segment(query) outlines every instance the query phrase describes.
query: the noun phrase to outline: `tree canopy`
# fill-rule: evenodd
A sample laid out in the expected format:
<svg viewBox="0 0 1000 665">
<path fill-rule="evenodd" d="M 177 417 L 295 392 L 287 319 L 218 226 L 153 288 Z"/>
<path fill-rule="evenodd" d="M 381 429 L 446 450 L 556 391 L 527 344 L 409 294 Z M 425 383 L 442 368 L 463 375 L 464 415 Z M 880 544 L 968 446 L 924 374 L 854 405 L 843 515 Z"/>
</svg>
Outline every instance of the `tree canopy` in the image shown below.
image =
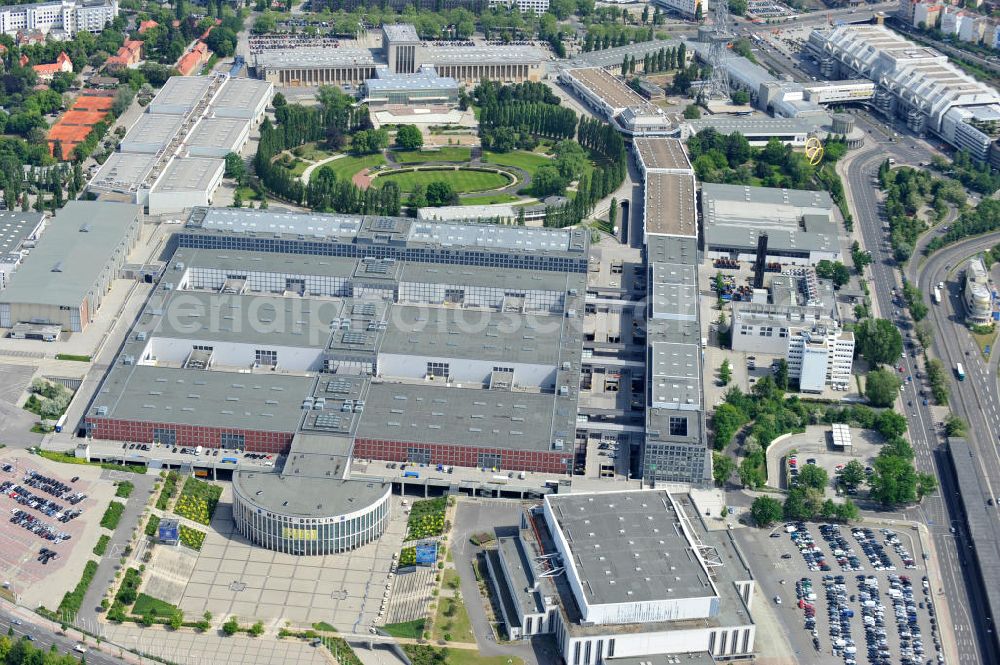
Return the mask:
<svg viewBox="0 0 1000 665">
<path fill-rule="evenodd" d="M 903 342 L 901 332 L 891 320 L 870 318 L 860 322 L 855 329 L 856 348 L 871 364 L 891 364 L 895 362 L 901 357 L 903 350 Z"/>
</svg>

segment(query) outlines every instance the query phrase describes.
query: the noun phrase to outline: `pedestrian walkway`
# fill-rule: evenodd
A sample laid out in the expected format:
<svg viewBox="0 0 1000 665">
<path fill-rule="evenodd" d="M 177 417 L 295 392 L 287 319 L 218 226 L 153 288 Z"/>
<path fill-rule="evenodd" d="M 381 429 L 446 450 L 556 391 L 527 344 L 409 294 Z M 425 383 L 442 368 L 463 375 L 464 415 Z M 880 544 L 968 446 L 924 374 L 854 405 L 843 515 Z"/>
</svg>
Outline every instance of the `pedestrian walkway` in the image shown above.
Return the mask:
<svg viewBox="0 0 1000 665">
<path fill-rule="evenodd" d="M 134 490 L 125 504 L 125 508 L 118 525 L 111 537 L 106 553 L 100 560 L 97 571 L 85 595 L 77 620 L 95 624 L 98 618 L 98 608 L 104 595 L 115 586 L 115 575 L 119 562 L 119 557 L 123 555 L 132 538 L 132 534 L 140 525 L 139 523 L 154 484 L 158 477 L 154 474 L 128 474 L 128 480 L 134 484 Z M 121 472 L 107 471 L 102 474 L 102 479 L 113 480 L 121 479 Z"/>
</svg>

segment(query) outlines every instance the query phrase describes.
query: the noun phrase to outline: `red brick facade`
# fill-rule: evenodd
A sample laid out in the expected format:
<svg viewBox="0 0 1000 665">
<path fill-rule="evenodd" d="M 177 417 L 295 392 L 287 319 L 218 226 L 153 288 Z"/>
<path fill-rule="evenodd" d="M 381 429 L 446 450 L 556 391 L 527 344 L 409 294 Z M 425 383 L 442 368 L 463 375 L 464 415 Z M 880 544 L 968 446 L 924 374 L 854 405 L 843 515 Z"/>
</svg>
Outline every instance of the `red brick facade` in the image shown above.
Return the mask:
<svg viewBox="0 0 1000 665">
<path fill-rule="evenodd" d="M 500 455 L 500 468 L 507 470 L 519 470 L 552 473 L 566 473 L 568 469 L 572 470 L 573 451 L 527 451 L 445 444 L 412 443 L 395 441 L 358 438 L 355 442 L 354 453 L 355 457 L 379 460 L 404 462 L 408 461 L 409 449 L 414 448 L 430 451 L 429 463 L 433 465 L 440 464 L 463 467 L 479 468 L 479 457 L 480 453 Z"/>
<path fill-rule="evenodd" d="M 290 432 L 274 432 L 228 428 L 222 428 L 194 425 L 183 425 L 120 420 L 96 417 L 86 418 L 93 438 L 146 443 L 153 443 L 153 428 L 159 428 L 176 431 L 175 446 L 201 446 L 205 448 L 220 448 L 222 433 L 245 436 L 244 450 L 275 454 L 287 453 L 294 433 Z"/>
<path fill-rule="evenodd" d="M 430 444 L 359 438 L 355 442 L 354 455 L 361 458 L 403 462 L 408 461 L 410 448 L 429 451 L 431 464 L 476 468 L 480 466 L 480 454 L 499 455 L 501 469 L 562 474 L 572 469 L 573 451 L 529 451 L 445 444 Z M 281 454 L 287 453 L 294 434 L 290 432 L 273 432 L 192 425 L 183 425 L 120 420 L 96 417 L 87 417 L 92 438 L 133 442 L 152 443 L 154 427 L 177 432 L 174 445 L 194 447 L 220 448 L 222 433 L 245 436 L 244 449 L 248 451 Z"/>
</svg>

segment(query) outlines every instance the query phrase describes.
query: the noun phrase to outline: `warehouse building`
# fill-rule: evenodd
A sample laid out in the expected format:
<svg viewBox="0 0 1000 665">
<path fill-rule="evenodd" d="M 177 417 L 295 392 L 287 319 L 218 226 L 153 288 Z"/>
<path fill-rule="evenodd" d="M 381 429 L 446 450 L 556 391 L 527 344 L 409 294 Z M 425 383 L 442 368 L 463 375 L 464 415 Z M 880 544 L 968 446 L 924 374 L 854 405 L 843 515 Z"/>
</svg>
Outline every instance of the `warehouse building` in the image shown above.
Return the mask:
<svg viewBox="0 0 1000 665">
<path fill-rule="evenodd" d="M 702 187 L 701 208 L 705 237 L 704 248 L 708 259 L 724 258 L 752 262 L 756 260 L 759 240 L 766 235 L 766 261 L 813 267 L 821 260 L 840 261 L 842 256 L 833 201 L 826 192 L 704 183 Z"/>
<path fill-rule="evenodd" d="M 2 211 L 0 215 L 0 290 L 4 289 L 14 272 L 36 244 L 44 229 L 46 217 L 45 213 L 30 212 Z"/>
<path fill-rule="evenodd" d="M 412 24 L 385 24 L 380 31 L 381 47 L 367 48 L 368 38 L 359 42 L 343 40 L 334 47 L 318 41 L 313 45 L 300 42 L 291 47 L 280 43 L 264 44 L 252 49 L 250 61 L 257 76 L 276 85 L 284 86 L 337 85 L 360 86 L 368 80 L 377 79 L 379 67 L 386 67 L 390 74 L 400 75 L 415 74 L 424 66 L 432 66 L 439 77 L 450 78 L 462 84 L 470 85 L 486 79 L 509 83 L 541 80 L 545 73 L 545 54 L 534 46 L 510 45 L 445 44 L 438 42 L 422 42 Z"/>
<path fill-rule="evenodd" d="M 88 189 L 102 199 L 123 201 L 142 205 L 153 215 L 210 205 L 224 174 L 224 157 L 231 152 L 239 154 L 248 141 L 252 127 L 262 119 L 273 92 L 272 84 L 248 79 L 233 79 L 226 76 L 171 77 L 126 134 L 118 148 L 105 162 L 88 185 Z"/>
<path fill-rule="evenodd" d="M 359 417 L 325 417 L 316 428 L 352 438 L 355 453 L 365 458 L 563 472 L 572 464 L 582 342 L 578 321 L 585 291 L 587 235 L 578 231 L 416 222 L 410 219 L 291 214 L 207 208 L 176 238 L 180 249 L 88 412 L 87 426 L 94 437 L 217 447 L 236 439 L 248 450 L 285 453 L 300 429 L 315 426 L 309 418 L 303 423 L 297 407 L 305 398 L 331 402 L 336 394 L 317 393 L 317 377 L 344 377 L 361 384 L 352 398 Z M 167 381 L 151 400 L 150 388 L 170 376 L 189 376 L 180 384 Z M 383 237 L 400 253 L 380 257 Z M 353 247 L 355 252 L 326 252 L 335 247 Z M 195 380 L 208 387 L 192 390 Z"/>
<path fill-rule="evenodd" d="M 814 117 L 802 118 L 767 117 L 736 117 L 720 115 L 714 115 L 699 119 L 686 119 L 681 122 L 681 137 L 683 141 L 706 129 L 712 129 L 723 135 L 729 135 L 737 132 L 744 136 L 752 146 L 760 147 L 765 145 L 773 138 L 793 147 L 804 147 L 809 137 L 821 133 L 822 119 Z"/>
<path fill-rule="evenodd" d="M 811 31 L 806 48 L 817 59 L 822 74 L 831 79 L 866 79 L 876 84 L 871 105 L 885 116 L 902 119 L 916 133 L 932 132 L 956 148 L 967 150 L 973 158 L 984 162 L 988 160 L 990 147 L 997 135 L 991 128 L 1000 118 L 1000 96 L 995 89 L 979 81 L 951 62 L 947 56 L 929 47 L 915 44 L 882 25 L 850 26 Z"/>
<path fill-rule="evenodd" d="M 643 236 L 648 300 L 646 319 L 646 376 L 645 433 L 641 456 L 643 477 L 656 481 L 701 483 L 711 476 L 711 461 L 704 440 L 705 435 L 697 277 L 699 254 L 694 171 L 680 141 L 668 138 L 638 138 L 633 141 L 633 153 L 643 181 Z"/>
<path fill-rule="evenodd" d="M 10 328 L 19 322 L 60 326 L 63 331 L 80 332 L 93 320 L 106 294 L 139 237 L 141 225 L 140 210 L 137 206 L 119 203 L 87 201 L 69 201 L 50 222 L 51 228 L 39 240 L 0 294 L 0 328 Z"/>
<path fill-rule="evenodd" d="M 708 530 L 690 497 L 661 490 L 636 490 L 545 496 L 541 507 L 525 511 L 517 535 L 500 538 L 497 549 L 485 555 L 490 581 L 499 598 L 500 616 L 512 639 L 529 639 L 536 635 L 553 635 L 563 662 L 584 665 L 624 662 L 681 662 L 667 657 L 676 654 L 701 653 L 700 663 L 753 657 L 756 629 L 751 612 L 754 583 L 748 564 L 728 531 Z"/>
<path fill-rule="evenodd" d="M 661 136 L 676 135 L 680 132 L 677 123 L 660 108 L 649 102 L 609 71 L 601 67 L 565 69 L 559 73 L 559 80 L 594 110 L 622 132 L 631 136 Z"/>
<path fill-rule="evenodd" d="M 388 518 L 388 483 L 350 478 L 352 458 L 558 473 L 572 473 L 576 451 L 575 428 L 582 356 L 581 324 L 589 236 L 581 231 L 421 222 L 409 219 L 279 213 L 230 209 L 198 209 L 176 238 L 177 250 L 85 413 L 83 428 L 94 438 L 287 454 L 287 461 L 277 473 L 239 472 L 234 481 L 234 515 L 239 532 L 264 547 L 297 554 L 323 554 L 357 547 L 380 536 Z"/>
</svg>

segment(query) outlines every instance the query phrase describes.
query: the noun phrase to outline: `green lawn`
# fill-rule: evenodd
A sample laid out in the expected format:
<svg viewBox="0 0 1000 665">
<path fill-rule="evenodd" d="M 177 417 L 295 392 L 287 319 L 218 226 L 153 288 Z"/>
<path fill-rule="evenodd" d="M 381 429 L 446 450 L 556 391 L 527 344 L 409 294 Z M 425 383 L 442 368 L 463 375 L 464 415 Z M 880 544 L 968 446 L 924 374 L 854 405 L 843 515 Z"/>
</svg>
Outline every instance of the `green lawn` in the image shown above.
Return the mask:
<svg viewBox="0 0 1000 665">
<path fill-rule="evenodd" d="M 425 624 L 425 619 L 417 619 L 412 621 L 392 624 L 387 624 L 383 626 L 383 630 L 394 637 L 416 639 L 421 639 Z"/>
<path fill-rule="evenodd" d="M 475 639 L 469 618 L 462 599 L 440 596 L 433 626 L 433 638 L 457 642 L 474 643 Z"/>
<path fill-rule="evenodd" d="M 319 161 L 331 156 L 336 153 L 319 148 L 315 142 L 311 142 L 295 148 L 292 151 L 295 156 L 312 161 Z"/>
<path fill-rule="evenodd" d="M 503 193 L 490 194 L 464 197 L 459 201 L 463 205 L 487 205 L 494 204 L 511 203 L 519 201 L 520 197 L 511 194 Z"/>
<path fill-rule="evenodd" d="M 328 168 L 333 170 L 338 180 L 349 180 L 356 174 L 364 169 L 386 164 L 383 154 L 374 154 L 359 157 L 347 156 L 341 158 L 330 162 L 318 168 L 311 173 L 315 174 L 320 169 Z"/>
<path fill-rule="evenodd" d="M 396 161 L 400 163 L 418 163 L 430 161 L 453 162 L 468 162 L 471 156 L 471 149 L 467 147 L 453 146 L 432 150 L 410 151 L 394 151 L 393 155 Z"/>
<path fill-rule="evenodd" d="M 310 166 L 310 163 L 299 159 L 296 159 L 293 163 L 291 168 L 288 169 L 293 177 L 298 177 L 302 175 L 306 168 Z"/>
<path fill-rule="evenodd" d="M 510 184 L 510 180 L 506 177 L 495 172 L 445 169 L 430 169 L 426 170 L 389 173 L 378 178 L 377 183 L 381 184 L 391 179 L 397 183 L 403 192 L 409 192 L 419 185 L 427 185 L 432 182 L 440 181 L 449 183 L 456 193 L 477 192 L 500 188 Z"/>
<path fill-rule="evenodd" d="M 169 618 L 177 611 L 177 607 L 171 604 L 156 598 L 149 596 L 141 592 L 138 596 L 132 609 L 132 613 L 139 616 L 143 616 L 147 614 L 151 614 L 155 617 L 160 617 Z"/>
<path fill-rule="evenodd" d="M 237 190 L 240 194 L 243 201 L 260 200 L 261 197 L 250 187 L 238 187 Z"/>
<path fill-rule="evenodd" d="M 518 168 L 522 169 L 533 175 L 536 169 L 543 165 L 552 161 L 550 158 L 535 153 L 524 151 L 514 151 L 507 153 L 495 153 L 484 150 L 482 161 L 490 163 Z"/>
</svg>

